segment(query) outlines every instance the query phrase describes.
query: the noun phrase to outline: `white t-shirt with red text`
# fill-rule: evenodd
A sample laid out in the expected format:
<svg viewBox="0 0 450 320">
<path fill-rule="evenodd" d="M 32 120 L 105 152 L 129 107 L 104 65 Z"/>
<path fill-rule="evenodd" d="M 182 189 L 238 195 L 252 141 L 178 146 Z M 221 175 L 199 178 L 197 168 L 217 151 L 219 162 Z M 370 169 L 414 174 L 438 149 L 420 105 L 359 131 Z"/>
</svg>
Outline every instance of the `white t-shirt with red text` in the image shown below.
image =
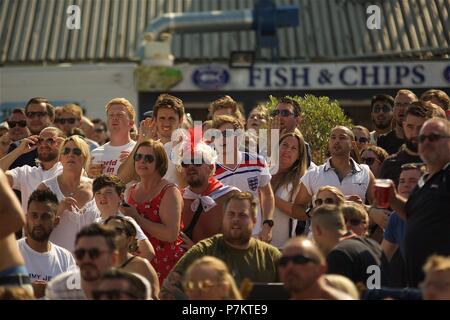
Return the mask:
<svg viewBox="0 0 450 320">
<path fill-rule="evenodd" d="M 121 153 L 125 151 L 131 153 L 136 143 L 133 139 L 130 142 L 124 145 L 118 146 L 111 146 L 109 142 L 95 149 L 91 153 L 91 163 L 93 164 L 104 163 L 103 174 L 117 175 L 120 164 L 121 166 L 120 157 Z"/>
</svg>

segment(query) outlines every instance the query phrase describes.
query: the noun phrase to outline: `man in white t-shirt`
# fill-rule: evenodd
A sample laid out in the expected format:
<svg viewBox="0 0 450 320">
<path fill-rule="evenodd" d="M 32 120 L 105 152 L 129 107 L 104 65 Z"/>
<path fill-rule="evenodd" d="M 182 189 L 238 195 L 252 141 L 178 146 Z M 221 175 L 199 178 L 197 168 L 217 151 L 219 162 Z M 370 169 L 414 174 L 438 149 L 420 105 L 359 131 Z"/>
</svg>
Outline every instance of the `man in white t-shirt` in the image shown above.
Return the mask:
<svg viewBox="0 0 450 320">
<path fill-rule="evenodd" d="M 18 247 L 24 259 L 35 294 L 36 298 L 40 298 L 44 296 L 47 283 L 54 277 L 71 269 L 76 267 L 75 259 L 69 251 L 50 242 L 49 237 L 53 229 L 57 224 L 59 220 L 57 215 L 58 201 L 56 195 L 48 190 L 36 190 L 30 196 L 28 204 L 28 212 L 26 216 L 26 221 L 27 237 L 18 240 Z"/>
<path fill-rule="evenodd" d="M 110 142 L 107 143 L 95 149 L 91 153 L 91 163 L 88 174 L 92 179 L 102 173 L 114 175 L 117 175 L 121 162 L 125 160 L 133 149 L 136 144 L 136 142 L 130 138 L 130 131 L 135 122 L 135 111 L 133 105 L 126 98 L 114 98 L 108 102 L 106 106 L 107 120 L 107 126 L 110 133 Z"/>
<path fill-rule="evenodd" d="M 96 204 L 101 216 L 94 222 L 102 224 L 110 217 L 117 215 L 122 216 L 133 224 L 136 229 L 136 240 L 137 240 L 139 256 L 147 259 L 151 261 L 155 255 L 154 248 L 141 228 L 133 218 L 126 216 L 119 212 L 119 207 L 123 199 L 123 193 L 125 189 L 125 186 L 120 179 L 114 176 L 102 174 L 93 181 L 93 191 Z"/>
<path fill-rule="evenodd" d="M 60 147 L 64 140 L 65 136 L 61 130 L 55 127 L 47 127 L 40 132 L 39 136 L 32 136 L 23 139 L 18 147 L 4 157 L 0 159 L 0 168 L 4 170 L 11 187 L 21 192 L 21 201 L 24 212 L 27 212 L 27 205 L 29 196 L 37 187 L 42 181 L 51 178 L 60 174 L 62 170 L 62 166 L 59 161 L 59 153 Z M 21 155 L 36 149 L 37 147 L 38 158 L 41 164 L 37 167 L 26 165 L 6 171 L 13 162 Z"/>
<path fill-rule="evenodd" d="M 153 108 L 153 118 L 142 121 L 140 131 L 140 135 L 138 143 L 146 139 L 159 140 L 163 145 L 169 160 L 167 172 L 163 178 L 170 182 L 183 186 L 181 175 L 177 170 L 172 155 L 172 150 L 174 146 L 173 142 L 171 141 L 173 132 L 182 125 L 185 112 L 182 100 L 169 94 L 161 94 L 157 99 Z M 137 145 L 128 158 L 120 167 L 118 176 L 125 184 L 137 178 L 134 171 L 134 162 L 133 158 Z"/>
</svg>

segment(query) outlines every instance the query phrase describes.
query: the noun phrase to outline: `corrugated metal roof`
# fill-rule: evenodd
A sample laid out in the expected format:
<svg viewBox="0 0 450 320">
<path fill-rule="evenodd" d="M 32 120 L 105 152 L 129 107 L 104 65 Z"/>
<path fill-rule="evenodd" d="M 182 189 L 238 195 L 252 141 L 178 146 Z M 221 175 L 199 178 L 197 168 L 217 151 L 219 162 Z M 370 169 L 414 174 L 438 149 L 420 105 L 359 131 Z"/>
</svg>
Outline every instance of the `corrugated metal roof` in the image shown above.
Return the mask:
<svg viewBox="0 0 450 320">
<path fill-rule="evenodd" d="M 129 1 L 115 0 L 0 0 L 0 64 L 46 63 L 100 61 L 133 61 L 136 44 L 141 33 L 152 19 L 164 13 L 173 12 L 250 9 L 256 0 L 134 0 Z M 450 56 L 450 0 L 394 0 L 374 1 L 352 0 L 276 0 L 277 5 L 298 5 L 300 9 L 300 25 L 295 28 L 279 29 L 280 55 L 281 60 L 331 61 L 353 59 L 370 59 L 384 56 L 422 58 Z M 178 61 L 207 61 L 228 59 L 231 50 L 255 50 L 255 35 L 253 31 L 212 33 L 178 34 L 173 36 L 172 45 L 173 53 Z M 381 8 L 382 20 L 381 30 L 368 30 L 366 26 L 366 7 L 374 3 Z M 67 9 L 72 3 L 81 7 L 81 30 L 66 29 Z M 263 52 L 263 58 L 269 58 L 268 52 Z"/>
</svg>

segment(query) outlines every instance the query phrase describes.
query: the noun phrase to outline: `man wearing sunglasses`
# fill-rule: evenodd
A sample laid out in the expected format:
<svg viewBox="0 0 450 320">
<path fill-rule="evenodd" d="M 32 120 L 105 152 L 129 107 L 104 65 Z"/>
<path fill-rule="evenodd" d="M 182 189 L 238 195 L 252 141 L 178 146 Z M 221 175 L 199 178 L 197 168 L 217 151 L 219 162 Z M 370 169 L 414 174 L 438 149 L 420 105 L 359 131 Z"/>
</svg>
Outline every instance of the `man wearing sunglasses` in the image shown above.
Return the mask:
<svg viewBox="0 0 450 320">
<path fill-rule="evenodd" d="M 413 92 L 409 90 L 399 90 L 395 96 L 393 112 L 394 124 L 395 126 L 393 130 L 386 134 L 379 137 L 377 141 L 377 145 L 386 150 L 389 154 L 393 154 L 397 152 L 404 142 L 405 136 L 404 130 L 403 123 L 405 119 L 405 115 L 406 111 L 413 102 L 417 102 L 418 100 L 417 96 Z"/>
<path fill-rule="evenodd" d="M 446 256 L 450 254 L 450 239 L 449 235 L 450 225 L 449 205 L 450 193 L 450 121 L 438 118 L 433 118 L 424 123 L 417 139 L 419 143 L 418 151 L 427 168 L 427 173 L 419 180 L 418 185 L 412 192 L 407 200 L 397 193 L 392 183 L 390 187 L 389 201 L 393 209 L 406 221 L 405 240 L 405 254 L 408 285 L 416 288 L 424 277 L 422 267 L 430 255 L 437 254 Z"/>
<path fill-rule="evenodd" d="M 32 135 L 36 135 L 40 133 L 43 129 L 47 127 L 52 126 L 54 119 L 54 107 L 49 103 L 48 99 L 41 97 L 34 97 L 29 100 L 26 105 L 25 110 L 27 126 L 30 131 Z"/>
<path fill-rule="evenodd" d="M 217 156 L 215 150 L 204 142 L 200 142 L 195 145 L 193 153 L 191 145 L 187 145 L 183 148 L 180 167 L 181 167 L 181 175 L 188 185 L 182 192 L 184 201 L 184 205 L 182 214 L 183 222 L 185 227 L 181 235 L 185 243 L 183 247 L 188 248 L 199 241 L 212 236 L 221 232 L 222 228 L 223 212 L 223 203 L 230 192 L 235 190 L 240 191 L 237 188 L 225 185 L 213 177 L 215 169 L 215 164 Z"/>
<path fill-rule="evenodd" d="M 322 252 L 326 257 L 328 269 L 326 273 L 335 274 L 339 274 L 345 276 L 351 280 L 356 284 L 360 282 L 367 287 L 367 280 L 372 274 L 370 271 L 373 266 L 378 266 L 381 270 L 381 284 L 384 285 L 386 281 L 384 266 L 386 260 L 380 245 L 375 241 L 369 238 L 358 236 L 347 229 L 343 213 L 341 207 L 333 205 L 327 205 L 316 208 L 312 213 L 312 232 L 314 240 Z"/>
<path fill-rule="evenodd" d="M 31 195 L 28 202 L 28 211 L 26 217 L 26 222 L 27 236 L 17 241 L 21 253 L 25 260 L 25 264 L 31 280 L 36 298 L 42 298 L 45 294 L 45 288 L 48 282 L 54 277 L 71 269 L 76 267 L 75 261 L 73 255 L 67 250 L 50 242 L 49 238 L 52 231 L 59 222 L 59 218 L 57 214 L 58 201 L 56 195 L 50 191 L 46 190 L 35 190 Z"/>
<path fill-rule="evenodd" d="M 27 212 L 27 205 L 29 196 L 37 187 L 42 181 L 53 177 L 60 174 L 62 170 L 62 166 L 59 161 L 59 153 L 61 144 L 64 140 L 64 135 L 62 131 L 54 127 L 49 127 L 42 130 L 39 136 L 32 136 L 22 139 L 21 144 L 15 149 L 4 157 L 0 159 L 0 168 L 6 170 L 6 175 L 12 188 L 21 192 L 21 201 L 24 212 Z M 39 166 L 35 166 L 25 165 L 8 170 L 12 163 L 22 155 L 26 154 L 35 150 L 37 151 Z"/>
<path fill-rule="evenodd" d="M 422 162 L 418 152 L 418 138 L 420 130 L 424 123 L 433 116 L 433 111 L 421 102 L 413 102 L 406 112 L 406 117 L 403 123 L 405 138 L 404 148 L 384 161 L 380 169 L 380 179 L 392 179 L 397 187 L 398 181 L 400 174 L 402 165 L 408 163 L 418 163 Z"/>
<path fill-rule="evenodd" d="M 303 237 L 296 237 L 287 241 L 284 247 L 282 256 L 278 261 L 278 270 L 280 281 L 282 281 L 286 290 L 290 293 L 291 299 L 296 300 L 353 300 L 350 296 L 328 285 L 324 276 L 327 268 L 325 258 L 315 244 L 311 241 Z"/>
<path fill-rule="evenodd" d="M 370 144 L 377 145 L 377 141 L 379 136 L 387 134 L 391 131 L 392 127 L 393 111 L 394 102 L 394 98 L 389 95 L 379 94 L 372 97 L 371 104 L 371 119 L 374 127 L 374 131 L 370 132 Z"/>
<path fill-rule="evenodd" d="M 67 104 L 58 108 L 60 108 L 58 112 L 56 112 L 56 116 L 54 122 L 64 133 L 68 136 L 72 135 L 75 128 L 81 128 L 82 123 L 81 121 L 83 117 L 83 111 L 81 107 L 75 104 Z M 99 147 L 98 143 L 86 137 L 84 137 L 85 142 L 88 144 L 90 151 L 94 150 L 94 149 Z M 87 132 L 84 133 L 87 135 Z"/>
<path fill-rule="evenodd" d="M 83 227 L 76 237 L 74 255 L 79 269 L 66 272 L 57 276 L 48 283 L 46 291 L 46 298 L 52 300 L 80 300 L 93 299 L 92 293 L 98 286 L 104 273 L 105 273 L 116 264 L 118 256 L 115 240 L 116 235 L 115 231 L 99 224 L 93 224 Z"/>
<path fill-rule="evenodd" d="M 270 121 L 270 129 L 276 129 L 280 130 L 280 138 L 282 134 L 289 133 L 296 131 L 296 130 L 300 132 L 299 126 L 301 122 L 301 108 L 297 101 L 293 99 L 287 97 L 283 97 L 278 100 L 278 103 L 273 111 L 271 115 L 272 119 Z M 308 167 L 311 161 L 311 152 L 309 144 L 305 140 L 306 149 L 307 151 Z"/>
</svg>

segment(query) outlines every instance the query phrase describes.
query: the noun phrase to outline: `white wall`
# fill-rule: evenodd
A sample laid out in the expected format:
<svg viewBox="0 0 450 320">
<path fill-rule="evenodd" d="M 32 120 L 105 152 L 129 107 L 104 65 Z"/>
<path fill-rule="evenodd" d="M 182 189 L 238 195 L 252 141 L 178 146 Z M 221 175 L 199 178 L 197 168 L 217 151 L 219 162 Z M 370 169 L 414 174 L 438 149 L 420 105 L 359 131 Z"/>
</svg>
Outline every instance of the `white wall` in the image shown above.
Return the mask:
<svg viewBox="0 0 450 320">
<path fill-rule="evenodd" d="M 40 96 L 48 98 L 51 102 L 56 101 L 76 101 L 82 104 L 87 110 L 87 116 L 91 118 L 99 117 L 106 120 L 104 107 L 109 100 L 115 97 L 125 97 L 137 108 L 138 95 L 135 90 L 133 73 L 135 64 L 131 63 L 116 63 L 114 64 L 93 64 L 73 65 L 67 64 L 55 66 L 13 66 L 0 68 L 0 105 L 4 110 L 6 106 L 22 107 L 31 97 Z"/>
</svg>

